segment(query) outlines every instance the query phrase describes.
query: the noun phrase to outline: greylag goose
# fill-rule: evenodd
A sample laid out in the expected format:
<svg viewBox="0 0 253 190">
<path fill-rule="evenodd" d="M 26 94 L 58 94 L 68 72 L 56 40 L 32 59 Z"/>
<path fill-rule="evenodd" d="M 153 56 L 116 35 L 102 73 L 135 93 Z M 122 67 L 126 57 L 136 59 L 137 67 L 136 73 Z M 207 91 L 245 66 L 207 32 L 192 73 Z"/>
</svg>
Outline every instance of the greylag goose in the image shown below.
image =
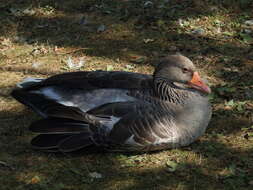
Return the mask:
<svg viewBox="0 0 253 190">
<path fill-rule="evenodd" d="M 118 71 L 87 71 L 65 73 L 53 76 L 46 79 L 30 79 L 19 83 L 17 88 L 12 91 L 12 96 L 17 100 L 32 109 L 44 118 L 35 122 L 30 125 L 30 130 L 40 134 L 30 141 L 34 148 L 46 151 L 56 151 L 69 152 L 90 147 L 99 147 L 107 151 L 142 152 L 160 150 L 179 147 L 188 145 L 201 136 L 205 131 L 211 116 L 211 108 L 207 96 L 210 92 L 210 88 L 202 81 L 192 62 L 187 57 L 180 55 L 171 55 L 161 59 L 153 75 Z"/>
</svg>

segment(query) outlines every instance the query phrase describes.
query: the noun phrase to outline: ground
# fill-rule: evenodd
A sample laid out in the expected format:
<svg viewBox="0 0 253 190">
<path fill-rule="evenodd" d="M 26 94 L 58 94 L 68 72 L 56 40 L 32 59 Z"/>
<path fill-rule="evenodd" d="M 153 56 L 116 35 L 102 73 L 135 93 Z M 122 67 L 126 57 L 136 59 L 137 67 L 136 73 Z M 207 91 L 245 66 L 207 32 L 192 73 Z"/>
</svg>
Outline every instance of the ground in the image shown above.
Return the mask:
<svg viewBox="0 0 253 190">
<path fill-rule="evenodd" d="M 250 22 L 253 18 L 253 5 L 251 0 L 224 1 L 210 0 L 165 0 L 161 1 L 127 0 L 86 0 L 72 1 L 64 0 L 60 1 L 46 0 L 9 0 L 0 2 L 0 124 L 0 179 L 1 189 L 34 190 L 44 189 L 57 190 L 112 189 L 128 190 L 155 189 L 161 190 L 174 189 L 180 190 L 201 189 L 253 189 L 253 47 L 253 27 Z M 180 52 L 190 58 L 198 67 L 202 76 L 206 76 L 213 92 L 210 98 L 213 108 L 213 116 L 205 135 L 188 147 L 147 154 L 136 155 L 113 153 L 90 153 L 62 154 L 44 153 L 33 150 L 29 143 L 34 134 L 28 131 L 28 125 L 39 117 L 9 96 L 10 92 L 16 83 L 27 77 L 46 77 L 58 73 L 80 70 L 124 70 L 133 72 L 152 73 L 157 60 L 161 57 L 176 52 Z M 76 67 L 70 67 L 73 62 Z"/>
</svg>

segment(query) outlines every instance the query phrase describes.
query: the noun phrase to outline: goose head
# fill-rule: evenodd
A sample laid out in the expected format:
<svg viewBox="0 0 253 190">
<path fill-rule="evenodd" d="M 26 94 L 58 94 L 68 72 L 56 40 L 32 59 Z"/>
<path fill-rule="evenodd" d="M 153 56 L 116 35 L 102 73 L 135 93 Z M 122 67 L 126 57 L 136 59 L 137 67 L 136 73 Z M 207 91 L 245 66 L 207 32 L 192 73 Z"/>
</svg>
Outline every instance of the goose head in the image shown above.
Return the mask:
<svg viewBox="0 0 253 190">
<path fill-rule="evenodd" d="M 212 93 L 210 89 L 201 78 L 197 71 L 196 72 L 196 68 L 194 65 L 191 60 L 184 56 L 179 54 L 175 54 L 177 55 L 170 55 L 162 59 L 156 68 L 155 72 L 154 73 L 154 80 L 164 81 L 165 82 L 171 86 L 175 88 L 184 89 L 194 89 L 203 93 L 207 94 Z"/>
</svg>

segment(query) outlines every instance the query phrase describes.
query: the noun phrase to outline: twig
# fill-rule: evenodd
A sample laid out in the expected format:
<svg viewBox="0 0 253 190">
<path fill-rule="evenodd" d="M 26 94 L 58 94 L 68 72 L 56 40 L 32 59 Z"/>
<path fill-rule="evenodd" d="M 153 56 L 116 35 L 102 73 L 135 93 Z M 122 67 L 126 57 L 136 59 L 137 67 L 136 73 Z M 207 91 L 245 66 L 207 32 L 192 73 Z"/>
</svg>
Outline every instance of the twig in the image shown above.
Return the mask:
<svg viewBox="0 0 253 190">
<path fill-rule="evenodd" d="M 0 161 L 0 165 L 7 166 L 6 162 Z"/>
<path fill-rule="evenodd" d="M 62 53 L 55 53 L 58 55 L 64 55 L 73 53 L 77 52 L 81 50 L 85 50 L 90 48 L 79 48 L 77 49 L 66 52 Z"/>
<path fill-rule="evenodd" d="M 33 73 L 36 74 L 47 75 L 58 74 L 61 72 L 59 71 L 49 71 L 40 69 L 32 68 L 25 67 L 21 66 L 2 66 L 4 67 L 0 67 L 0 71 L 18 72 L 23 72 L 31 74 Z"/>
</svg>

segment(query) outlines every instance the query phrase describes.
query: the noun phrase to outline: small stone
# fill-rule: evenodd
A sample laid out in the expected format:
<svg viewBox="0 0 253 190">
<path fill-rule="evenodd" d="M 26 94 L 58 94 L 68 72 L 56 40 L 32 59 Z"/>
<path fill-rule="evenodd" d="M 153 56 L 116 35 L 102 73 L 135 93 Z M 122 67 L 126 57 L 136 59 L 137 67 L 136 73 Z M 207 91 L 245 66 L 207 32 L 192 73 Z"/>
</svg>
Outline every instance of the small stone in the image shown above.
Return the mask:
<svg viewBox="0 0 253 190">
<path fill-rule="evenodd" d="M 97 28 L 97 31 L 98 33 L 103 32 L 106 30 L 106 26 L 102 24 Z"/>
<path fill-rule="evenodd" d="M 251 180 L 250 182 L 249 180 L 249 185 L 252 185 L 253 187 L 253 180 Z"/>
<path fill-rule="evenodd" d="M 192 33 L 197 35 L 201 35 L 205 33 L 205 30 L 201 28 L 198 28 L 194 30 L 193 29 Z"/>
<path fill-rule="evenodd" d="M 244 24 L 252 26 L 253 24 L 253 20 L 248 20 L 244 22 L 246 23 Z"/>
<path fill-rule="evenodd" d="M 151 1 L 147 1 L 144 3 L 144 7 L 148 7 L 153 5 L 153 2 Z"/>
<path fill-rule="evenodd" d="M 96 179 L 102 178 L 102 174 L 95 172 L 91 172 L 93 173 L 89 173 L 89 176 L 93 178 L 97 178 Z"/>
<path fill-rule="evenodd" d="M 244 29 L 243 32 L 247 34 L 251 34 L 253 31 L 249 29 Z"/>
<path fill-rule="evenodd" d="M 143 39 L 143 42 L 146 43 L 154 42 L 154 39 L 152 39 L 146 38 L 148 39 Z"/>
</svg>

